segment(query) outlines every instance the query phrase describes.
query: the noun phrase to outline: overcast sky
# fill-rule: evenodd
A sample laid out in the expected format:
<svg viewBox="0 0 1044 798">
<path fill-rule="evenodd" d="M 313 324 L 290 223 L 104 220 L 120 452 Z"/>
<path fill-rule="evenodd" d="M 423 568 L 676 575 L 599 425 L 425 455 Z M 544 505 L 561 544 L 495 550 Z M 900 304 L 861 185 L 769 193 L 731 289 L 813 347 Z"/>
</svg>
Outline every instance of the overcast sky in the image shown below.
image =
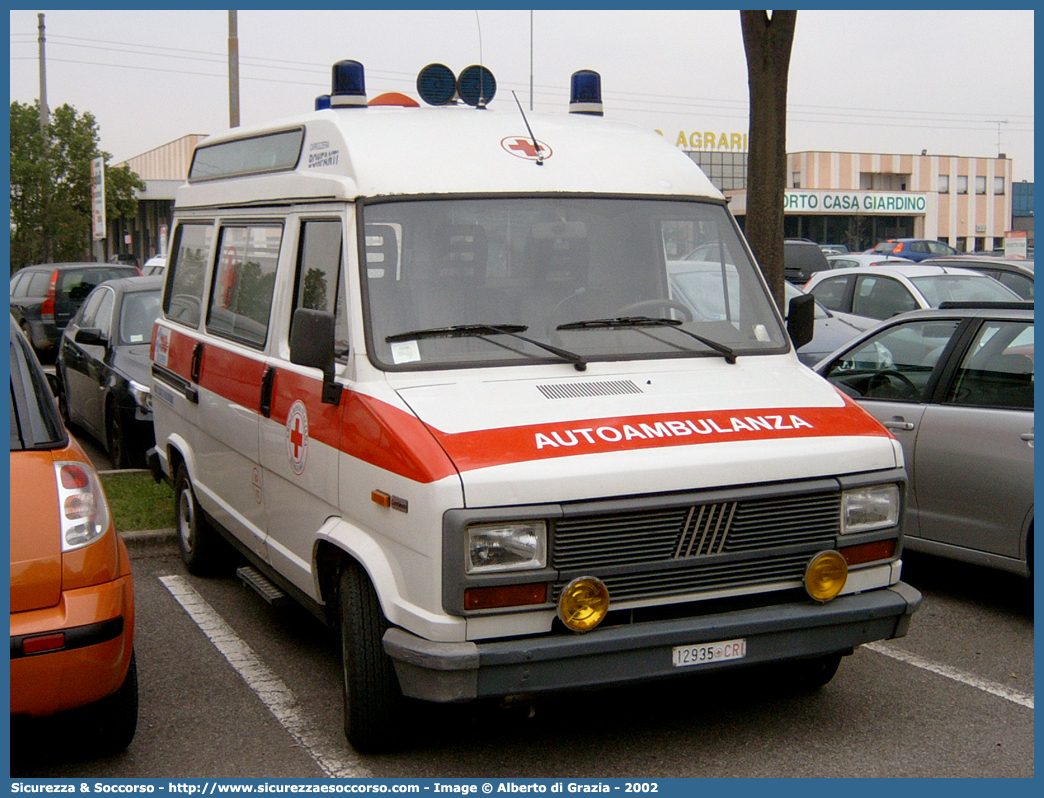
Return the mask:
<svg viewBox="0 0 1044 798">
<path fill-rule="evenodd" d="M 472 63 L 486 63 L 499 81 L 493 108 L 513 109 L 512 89 L 527 110 L 565 113 L 570 75 L 580 68 L 600 71 L 606 116 L 662 131 L 671 142 L 695 132 L 747 133 L 746 63 L 737 11 L 507 11 L 238 11 L 242 124 L 247 124 L 311 110 L 315 96 L 329 91 L 330 64 L 349 57 L 364 63 L 369 98 L 388 90 L 415 95 L 415 74 L 428 63 L 443 62 L 456 73 Z M 1034 15 L 1032 11 L 813 11 L 799 11 L 789 79 L 788 152 L 811 150 L 990 156 L 1003 152 L 1013 160 L 1015 180 L 1034 181 Z M 190 133 L 214 133 L 228 126 L 228 11 L 129 11 L 45 10 L 48 102 L 52 108 L 66 103 L 97 117 L 103 149 L 121 161 Z M 37 11 L 10 11 L 11 101 L 33 102 L 39 91 Z"/>
</svg>

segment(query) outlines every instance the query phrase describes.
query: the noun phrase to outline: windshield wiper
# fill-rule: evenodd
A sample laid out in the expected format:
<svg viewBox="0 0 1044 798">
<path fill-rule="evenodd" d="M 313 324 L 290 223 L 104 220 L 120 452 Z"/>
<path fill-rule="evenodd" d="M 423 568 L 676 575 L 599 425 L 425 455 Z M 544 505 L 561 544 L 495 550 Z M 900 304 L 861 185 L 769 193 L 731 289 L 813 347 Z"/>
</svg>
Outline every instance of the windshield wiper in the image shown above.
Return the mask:
<svg viewBox="0 0 1044 798">
<path fill-rule="evenodd" d="M 557 326 L 557 330 L 574 330 L 581 329 L 643 327 L 666 327 L 673 328 L 708 347 L 723 356 L 727 363 L 735 364 L 737 356 L 735 352 L 731 347 L 684 329 L 680 326 L 683 322 L 677 319 L 648 317 L 644 316 L 630 316 L 587 320 L 562 324 Z"/>
<path fill-rule="evenodd" d="M 499 325 L 477 324 L 466 324 L 424 329 L 387 336 L 385 340 L 390 343 L 426 338 L 453 337 L 480 337 L 492 334 L 501 334 L 510 336 L 552 353 L 565 360 L 572 362 L 577 371 L 586 371 L 587 363 L 582 356 L 564 349 L 531 338 L 520 334 L 528 330 L 527 325 L 509 324 Z"/>
</svg>

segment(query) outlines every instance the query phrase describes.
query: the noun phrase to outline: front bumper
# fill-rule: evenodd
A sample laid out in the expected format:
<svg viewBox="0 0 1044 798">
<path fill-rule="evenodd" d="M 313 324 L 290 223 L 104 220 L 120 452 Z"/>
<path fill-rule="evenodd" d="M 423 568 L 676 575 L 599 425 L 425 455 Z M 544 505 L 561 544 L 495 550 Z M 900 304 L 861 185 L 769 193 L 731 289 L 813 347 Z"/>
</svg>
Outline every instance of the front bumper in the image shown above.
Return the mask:
<svg viewBox="0 0 1044 798">
<path fill-rule="evenodd" d="M 785 661 L 846 651 L 864 643 L 905 636 L 911 617 L 923 600 L 919 591 L 901 581 L 891 587 L 838 598 L 822 606 L 808 601 L 705 616 L 609 627 L 584 634 L 545 636 L 489 642 L 440 643 L 427 641 L 398 628 L 390 628 L 383 637 L 384 651 L 392 658 L 404 695 L 439 703 L 621 683 L 724 668 Z M 683 668 L 673 666 L 672 647 L 738 638 L 747 639 L 746 658 Z"/>
</svg>

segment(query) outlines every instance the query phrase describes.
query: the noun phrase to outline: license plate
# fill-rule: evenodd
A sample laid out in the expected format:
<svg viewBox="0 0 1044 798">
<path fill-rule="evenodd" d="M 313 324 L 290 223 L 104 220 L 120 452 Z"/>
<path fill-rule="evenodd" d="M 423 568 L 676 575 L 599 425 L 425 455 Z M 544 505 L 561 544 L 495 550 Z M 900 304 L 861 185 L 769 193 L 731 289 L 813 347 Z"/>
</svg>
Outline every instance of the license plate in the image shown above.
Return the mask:
<svg viewBox="0 0 1044 798">
<path fill-rule="evenodd" d="M 675 667 L 683 667 L 694 666 L 729 660 L 741 659 L 746 656 L 746 639 L 734 639 L 726 641 L 675 647 L 672 649 L 673 663 Z"/>
</svg>

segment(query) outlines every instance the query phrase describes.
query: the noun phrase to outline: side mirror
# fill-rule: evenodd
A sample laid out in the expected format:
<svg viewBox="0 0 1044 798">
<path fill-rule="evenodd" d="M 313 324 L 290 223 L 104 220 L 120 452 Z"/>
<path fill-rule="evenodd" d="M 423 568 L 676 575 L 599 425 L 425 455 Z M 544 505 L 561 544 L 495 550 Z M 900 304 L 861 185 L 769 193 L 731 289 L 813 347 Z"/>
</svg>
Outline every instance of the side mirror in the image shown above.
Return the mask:
<svg viewBox="0 0 1044 798">
<path fill-rule="evenodd" d="M 103 346 L 107 343 L 107 339 L 100 328 L 81 328 L 74 334 L 74 342 L 84 345 L 90 345 Z"/>
<path fill-rule="evenodd" d="M 795 349 L 798 349 L 811 341 L 814 336 L 814 326 L 815 298 L 810 294 L 803 294 L 802 296 L 794 297 L 788 305 L 787 321 L 787 330 Z"/>
<path fill-rule="evenodd" d="M 335 319 L 333 314 L 328 312 L 298 307 L 293 316 L 290 340 L 290 360 L 294 364 L 317 368 L 323 372 L 323 381 L 322 402 L 329 404 L 339 404 L 342 391 L 341 387 L 334 379 L 335 356 L 334 351 Z"/>
</svg>

